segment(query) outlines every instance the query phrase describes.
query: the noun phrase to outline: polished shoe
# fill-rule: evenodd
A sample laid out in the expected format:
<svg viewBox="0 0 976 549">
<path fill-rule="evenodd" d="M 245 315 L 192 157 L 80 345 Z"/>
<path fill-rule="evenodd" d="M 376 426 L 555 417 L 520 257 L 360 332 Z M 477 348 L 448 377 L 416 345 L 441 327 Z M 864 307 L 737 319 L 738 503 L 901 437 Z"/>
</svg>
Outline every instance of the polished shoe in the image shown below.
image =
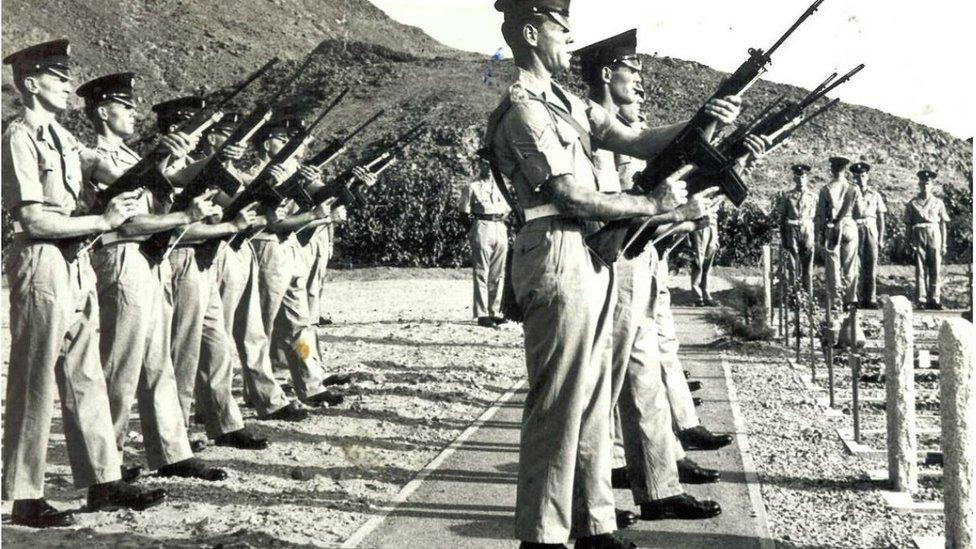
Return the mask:
<svg viewBox="0 0 976 549">
<path fill-rule="evenodd" d="M 620 538 L 612 534 L 599 534 L 601 535 L 582 537 L 577 539 L 574 546 L 577 549 L 635 549 L 638 547 L 634 543 Z"/>
<path fill-rule="evenodd" d="M 939 302 L 935 301 L 928 301 L 924 307 L 928 310 L 944 310 L 944 307 Z"/>
<path fill-rule="evenodd" d="M 681 519 L 690 520 L 711 518 L 721 514 L 721 508 L 719 504 L 709 500 L 698 500 L 687 494 L 683 494 L 640 505 L 642 520 Z"/>
<path fill-rule="evenodd" d="M 493 320 L 491 317 L 479 317 L 477 320 L 477 325 L 481 327 L 492 328 L 497 328 L 497 324 Z"/>
<path fill-rule="evenodd" d="M 702 389 L 702 382 L 697 380 L 692 380 L 687 382 L 688 387 L 690 392 L 694 392 L 698 391 Z"/>
<path fill-rule="evenodd" d="M 705 306 L 710 307 L 719 307 L 722 305 L 721 302 L 713 298 L 709 297 L 704 299 L 704 302 Z"/>
<path fill-rule="evenodd" d="M 334 321 L 329 317 L 322 317 L 317 321 L 316 326 L 326 326 L 334 324 Z"/>
<path fill-rule="evenodd" d="M 691 428 L 678 431 L 677 436 L 685 450 L 715 450 L 727 446 L 732 443 L 733 439 L 732 435 L 718 435 L 711 433 L 708 429 L 701 425 Z"/>
<path fill-rule="evenodd" d="M 120 468 L 120 478 L 123 482 L 130 483 L 135 482 L 141 475 L 142 470 L 140 466 L 127 466 L 123 464 Z"/>
<path fill-rule="evenodd" d="M 686 457 L 677 461 L 677 466 L 679 477 L 679 482 L 687 484 L 705 484 L 718 482 L 720 479 L 720 471 L 702 467 L 689 458 Z"/>
<path fill-rule="evenodd" d="M 218 468 L 208 466 L 201 460 L 197 458 L 189 458 L 178 462 L 164 466 L 158 469 L 157 474 L 161 477 L 170 477 L 195 478 L 207 481 L 220 481 L 226 479 L 228 475 L 225 470 Z"/>
<path fill-rule="evenodd" d="M 87 497 L 87 507 L 89 511 L 112 511 L 125 508 L 141 511 L 154 506 L 165 500 L 167 492 L 163 489 L 143 489 L 118 481 L 93 485 L 89 487 Z"/>
<path fill-rule="evenodd" d="M 327 376 L 323 381 L 322 385 L 325 386 L 343 385 L 348 384 L 352 381 L 352 374 L 344 373 L 342 374 L 332 374 Z"/>
<path fill-rule="evenodd" d="M 266 438 L 252 433 L 246 427 L 238 430 L 223 434 L 215 438 L 215 444 L 219 446 L 224 446 L 248 450 L 262 450 L 267 448 L 269 444 Z"/>
<path fill-rule="evenodd" d="M 522 541 L 519 546 L 519 549 L 568 549 L 565 544 L 554 544 Z"/>
<path fill-rule="evenodd" d="M 875 310 L 880 308 L 880 304 L 876 301 L 865 301 L 861 303 L 860 307 L 863 309 L 868 309 Z"/>
<path fill-rule="evenodd" d="M 697 407 L 701 406 L 703 402 L 702 398 L 698 397 L 693 397 L 692 400 L 695 407 Z"/>
<path fill-rule="evenodd" d="M 319 407 L 323 405 L 327 405 L 331 407 L 336 406 L 344 402 L 345 397 L 343 394 L 335 392 L 331 390 L 326 390 L 322 392 L 311 396 L 304 400 L 304 403 L 310 406 Z"/>
<path fill-rule="evenodd" d="M 68 527 L 74 525 L 73 513 L 69 511 L 60 511 L 49 504 L 43 499 L 20 499 L 13 502 L 10 520 L 12 524 L 34 528 Z"/>
<path fill-rule="evenodd" d="M 615 513 L 617 529 L 620 530 L 628 528 L 638 522 L 639 518 L 635 513 L 627 510 L 615 509 Z"/>
<path fill-rule="evenodd" d="M 614 489 L 626 489 L 630 488 L 628 472 L 626 467 L 612 468 L 611 475 L 611 484 Z"/>
<path fill-rule="evenodd" d="M 203 452 L 207 447 L 207 441 L 202 439 L 196 439 L 190 441 L 191 451 L 195 454 Z"/>
<path fill-rule="evenodd" d="M 705 301 L 700 299 L 699 299 L 694 302 L 694 306 L 697 307 L 705 307 L 706 305 Z"/>
<path fill-rule="evenodd" d="M 507 318 L 501 317 L 491 317 L 492 322 L 497 326 L 504 325 L 502 324 L 506 324 L 509 322 Z"/>
<path fill-rule="evenodd" d="M 274 420 L 294 422 L 305 420 L 308 416 L 308 411 L 302 408 L 297 401 L 292 401 L 287 405 L 265 416 L 256 418 L 259 420 Z"/>
</svg>

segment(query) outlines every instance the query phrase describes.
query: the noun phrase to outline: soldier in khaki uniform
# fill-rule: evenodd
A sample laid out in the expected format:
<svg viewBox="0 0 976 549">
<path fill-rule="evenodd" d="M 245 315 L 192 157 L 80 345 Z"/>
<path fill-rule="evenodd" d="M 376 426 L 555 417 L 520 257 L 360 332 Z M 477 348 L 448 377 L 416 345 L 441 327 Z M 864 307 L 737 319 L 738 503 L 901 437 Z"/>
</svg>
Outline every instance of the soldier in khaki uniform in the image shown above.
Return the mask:
<svg viewBox="0 0 976 549">
<path fill-rule="evenodd" d="M 504 281 L 505 261 L 508 249 L 508 229 L 504 221 L 510 209 L 501 193 L 491 178 L 487 165 L 479 161 L 480 179 L 463 187 L 459 203 L 460 213 L 471 216 L 471 223 L 468 235 L 471 252 L 473 283 L 473 315 L 477 320 L 479 326 L 491 328 L 505 322 L 501 312 L 501 298 Z"/>
<path fill-rule="evenodd" d="M 931 181 L 937 177 L 937 173 L 927 169 L 917 172 L 919 194 L 906 204 L 904 217 L 915 259 L 916 288 L 916 300 L 919 307 L 936 310 L 942 309 L 941 300 L 941 261 L 947 250 L 947 224 L 950 219 L 943 201 L 930 192 Z"/>
<path fill-rule="evenodd" d="M 699 307 L 717 307 L 722 304 L 708 293 L 708 278 L 712 264 L 719 248 L 719 233 L 716 215 L 710 215 L 706 226 L 690 233 L 688 237 L 688 245 L 692 254 L 692 259 L 690 267 L 690 276 L 692 289 L 696 295 L 695 305 Z"/>
<path fill-rule="evenodd" d="M 696 519 L 717 516 L 721 511 L 720 505 L 711 501 L 699 501 L 684 492 L 680 484 L 677 453 L 680 447 L 671 429 L 672 421 L 662 377 L 654 315 L 657 292 L 655 273 L 658 261 L 655 246 L 649 246 L 636 258 L 619 260 L 614 264 L 617 294 L 612 323 L 612 401 L 615 405 L 613 431 L 623 444 L 625 469 L 615 468 L 611 478 L 613 486 L 630 488 L 645 520 L 668 518 Z M 588 104 L 602 108 L 629 127 L 641 132 L 644 128 L 637 116 L 642 98 L 641 63 L 636 54 L 636 30 L 631 30 L 577 50 L 583 79 L 589 90 Z M 634 186 L 634 176 L 644 163 L 636 158 L 599 149 L 594 155 L 598 187 L 601 192 L 628 190 Z M 705 471 L 687 459 L 683 482 L 717 481 L 717 471 Z M 628 512 L 617 511 L 618 527 L 624 527 L 637 518 Z"/>
<path fill-rule="evenodd" d="M 14 82 L 24 106 L 21 116 L 11 121 L 2 138 L 2 185 L 3 207 L 14 219 L 14 230 L 5 267 L 9 285 L 11 350 L 4 407 L 2 497 L 13 501 L 10 523 L 33 527 L 67 526 L 73 523 L 71 513 L 59 511 L 45 502 L 43 485 L 55 394 L 60 396 L 65 444 L 76 488 L 88 488 L 88 510 L 125 507 L 143 509 L 164 500 L 164 490 L 142 491 L 121 481 L 121 459 L 115 444 L 108 394 L 99 358 L 98 305 L 90 259 L 77 240 L 120 226 L 137 212 L 136 198 L 131 194 L 114 197 L 100 215 L 79 215 L 82 190 L 82 157 L 91 153 L 57 122 L 56 115 L 66 108 L 71 91 L 69 45 L 66 39 L 35 45 L 7 56 L 2 63 L 12 65 Z"/>
<path fill-rule="evenodd" d="M 312 259 L 308 284 L 310 319 L 318 326 L 327 326 L 333 324 L 333 320 L 326 311 L 326 304 L 327 300 L 324 294 L 324 287 L 327 282 L 328 264 L 334 253 L 334 238 L 336 225 L 344 223 L 346 219 L 346 208 L 341 206 L 334 209 L 327 218 L 321 220 L 319 225 L 304 230 L 298 234 L 300 241 L 305 238 L 302 233 L 313 230 L 313 234 L 305 246 Z"/>
<path fill-rule="evenodd" d="M 162 476 L 194 477 L 206 480 L 220 480 L 227 477 L 223 470 L 209 467 L 192 455 L 185 424 L 179 411 L 179 401 L 170 350 L 170 339 L 172 312 L 166 289 L 169 283 L 169 264 L 151 265 L 139 248 L 140 243 L 153 233 L 181 227 L 213 213 L 215 206 L 205 197 L 201 197 L 185 212 L 168 212 L 171 196 L 157 196 L 145 186 L 138 194 L 139 212 L 119 228 L 101 235 L 93 255 L 101 320 L 101 354 L 117 443 L 121 451 L 126 436 L 133 400 L 137 400 L 148 465 Z M 122 73 L 87 83 L 77 91 L 85 99 L 86 113 L 98 136 L 91 165 L 86 171 L 85 180 L 94 194 L 106 188 L 141 158 L 123 142 L 135 132 L 135 101 L 132 91 L 133 73 Z M 175 158 L 187 155 L 194 145 L 181 132 L 165 136 L 161 141 Z M 157 169 L 155 177 L 179 177 L 165 161 Z"/>
<path fill-rule="evenodd" d="M 584 247 L 584 221 L 662 215 L 668 222 L 701 217 L 714 208 L 711 189 L 676 208 L 687 196 L 677 173 L 653 195 L 603 194 L 597 188 L 591 145 L 594 139 L 613 152 L 642 157 L 664 145 L 677 132 L 677 127 L 649 129 L 639 132 L 622 124 L 598 105 L 588 105 L 553 82 L 552 75 L 570 68 L 568 0 L 498 0 L 494 6 L 506 16 L 501 30 L 518 66 L 517 80 L 489 120 L 486 137 L 490 160 L 512 184 L 526 222 L 514 244 L 511 272 L 515 300 L 522 313 L 529 387 L 523 415 L 514 532 L 525 548 L 565 543 L 570 536 L 576 537 L 576 548 L 633 547 L 611 534 L 617 527 L 610 476 L 612 445 L 610 430 L 612 388 L 608 355 L 612 308 L 616 298 L 609 268 L 597 264 Z M 725 99 L 711 102 L 707 109 L 726 123 L 738 115 L 738 101 Z"/>
<path fill-rule="evenodd" d="M 777 201 L 774 212 L 774 216 L 780 228 L 782 249 L 786 252 L 786 275 L 794 288 L 798 280 L 803 290 L 809 294 L 812 290 L 812 274 L 815 246 L 814 220 L 817 206 L 818 196 L 809 189 L 809 174 L 811 167 L 805 164 L 796 164 L 791 167 L 795 188 L 782 194 Z"/>
<path fill-rule="evenodd" d="M 859 230 L 860 295 L 860 307 L 868 309 L 878 309 L 876 283 L 879 254 L 884 245 L 885 219 L 887 208 L 881 193 L 869 185 L 869 173 L 872 166 L 862 161 L 851 166 L 850 170 L 861 194 L 861 198 L 854 206 L 854 216 Z"/>
<path fill-rule="evenodd" d="M 826 258 L 826 274 L 827 290 L 834 298 L 834 303 L 846 306 L 857 303 L 858 275 L 859 266 L 858 253 L 859 238 L 857 225 L 853 217 L 854 206 L 860 199 L 860 192 L 857 187 L 847 181 L 845 174 L 850 163 L 848 159 L 841 157 L 832 157 L 830 161 L 831 179 L 819 192 L 815 220 L 818 245 L 824 250 Z"/>
</svg>

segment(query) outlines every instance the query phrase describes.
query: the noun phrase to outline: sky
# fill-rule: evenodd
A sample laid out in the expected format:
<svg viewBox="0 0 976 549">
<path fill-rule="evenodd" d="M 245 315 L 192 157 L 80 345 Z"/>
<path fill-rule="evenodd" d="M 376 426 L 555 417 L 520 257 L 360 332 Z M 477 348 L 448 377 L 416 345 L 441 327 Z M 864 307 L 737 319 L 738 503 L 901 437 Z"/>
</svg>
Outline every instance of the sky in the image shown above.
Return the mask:
<svg viewBox="0 0 976 549">
<path fill-rule="evenodd" d="M 829 0 L 774 54 L 772 67 L 764 79 L 812 88 L 833 71 L 843 74 L 861 62 L 868 67 L 832 95 L 846 102 L 865 105 L 948 131 L 961 139 L 972 137 L 976 126 L 974 67 L 976 63 L 972 25 L 976 18 L 976 3 L 972 0 Z M 696 61 L 723 71 L 735 70 L 746 58 L 748 47 L 768 49 L 813 0 L 577 0 L 570 5 L 575 43 L 580 47 L 634 27 L 638 28 L 638 51 Z M 493 0 L 369 0 L 395 20 L 419 27 L 443 44 L 459 49 L 492 55 L 500 49 L 505 57 L 511 57 L 499 32 L 501 15 L 492 8 Z"/>
</svg>

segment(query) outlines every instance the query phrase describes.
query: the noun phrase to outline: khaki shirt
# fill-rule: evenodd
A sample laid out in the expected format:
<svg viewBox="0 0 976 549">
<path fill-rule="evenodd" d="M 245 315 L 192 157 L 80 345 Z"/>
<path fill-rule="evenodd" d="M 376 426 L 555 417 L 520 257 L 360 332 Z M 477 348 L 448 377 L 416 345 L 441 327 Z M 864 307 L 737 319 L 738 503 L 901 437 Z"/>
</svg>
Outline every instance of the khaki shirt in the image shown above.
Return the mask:
<svg viewBox="0 0 976 549">
<path fill-rule="evenodd" d="M 459 203 L 460 211 L 467 214 L 486 215 L 503 215 L 509 213 L 510 209 L 502 193 L 492 179 L 487 179 L 473 182 L 463 187 Z"/>
<path fill-rule="evenodd" d="M 904 215 L 906 223 L 911 226 L 928 223 L 939 223 L 948 222 L 950 219 L 943 201 L 937 197 L 931 196 L 924 200 L 920 197 L 916 196 L 906 205 Z"/>
<path fill-rule="evenodd" d="M 830 226 L 845 219 L 853 219 L 854 207 L 850 208 L 841 219 L 837 219 L 842 207 L 849 194 L 853 193 L 852 199 L 855 206 L 861 199 L 860 190 L 854 185 L 846 182 L 836 190 L 832 192 L 829 183 L 823 187 L 820 191 L 817 205 L 816 216 L 817 221 L 825 226 Z"/>
<path fill-rule="evenodd" d="M 862 193 L 860 200 L 855 204 L 854 215 L 855 219 L 873 219 L 887 212 L 887 208 L 880 192 L 870 187 L 868 190 Z"/>
<path fill-rule="evenodd" d="M 813 223 L 815 217 L 818 200 L 816 195 L 811 191 L 805 189 L 801 190 L 793 189 L 783 193 L 777 202 L 775 216 L 779 223 L 796 222 L 793 224 L 800 224 Z"/>
<path fill-rule="evenodd" d="M 249 169 L 241 172 L 243 185 L 241 191 L 254 180 L 264 167 L 264 162 L 254 165 Z M 281 206 L 286 216 L 294 215 L 298 209 L 297 203 L 289 199 L 283 202 Z M 263 230 L 252 238 L 252 240 L 279 240 L 278 235 L 268 230 Z M 300 165 L 298 161 L 293 159 L 283 164 L 287 171 L 288 176 L 296 172 Z M 296 242 L 295 233 L 291 233 L 288 238 L 288 242 Z M 259 215 L 264 214 L 260 210 Z"/>
<path fill-rule="evenodd" d="M 81 200 L 83 180 L 82 165 L 82 156 L 87 154 L 87 149 L 69 132 L 56 121 L 46 122 L 33 111 L 25 111 L 24 115 L 11 122 L 2 136 L 2 207 L 13 215 L 21 205 L 40 203 L 44 210 L 67 216 L 77 213 L 81 208 Z"/>
<path fill-rule="evenodd" d="M 633 188 L 635 184 L 634 178 L 646 168 L 647 162 L 641 159 L 625 155 L 615 154 L 615 161 L 621 190 L 628 190 Z M 620 121 L 637 130 L 642 130 L 646 128 L 646 124 L 639 122 L 630 124 Z"/>
<path fill-rule="evenodd" d="M 513 107 L 502 117 L 492 145 L 501 172 L 511 181 L 520 205 L 526 210 L 539 206 L 548 205 L 548 201 L 539 191 L 540 186 L 551 178 L 563 175 L 573 175 L 576 184 L 592 190 L 599 189 L 593 162 L 587 157 L 578 132 L 572 125 L 552 113 L 549 109 L 567 112 L 597 143 L 610 130 L 613 120 L 603 107 L 585 104 L 581 99 L 567 92 L 554 82 L 542 81 L 520 68 L 516 82 L 508 91 Z M 530 93 L 542 101 L 529 98 Z"/>
<path fill-rule="evenodd" d="M 113 182 L 98 179 L 106 173 L 121 174 L 137 163 L 142 157 L 122 142 L 112 142 L 100 135 L 97 138 L 95 149 L 91 149 L 93 157 L 91 162 L 85 162 L 84 168 L 86 185 L 86 193 L 101 192 Z M 165 206 L 157 203 L 152 193 L 148 189 L 142 188 L 139 193 L 135 215 L 142 215 L 152 213 L 165 213 Z M 148 240 L 149 235 L 125 236 L 116 230 L 105 233 L 101 239 L 101 245 L 107 245 L 119 242 L 132 242 Z M 99 167 L 107 168 L 107 172 L 100 171 Z"/>
</svg>

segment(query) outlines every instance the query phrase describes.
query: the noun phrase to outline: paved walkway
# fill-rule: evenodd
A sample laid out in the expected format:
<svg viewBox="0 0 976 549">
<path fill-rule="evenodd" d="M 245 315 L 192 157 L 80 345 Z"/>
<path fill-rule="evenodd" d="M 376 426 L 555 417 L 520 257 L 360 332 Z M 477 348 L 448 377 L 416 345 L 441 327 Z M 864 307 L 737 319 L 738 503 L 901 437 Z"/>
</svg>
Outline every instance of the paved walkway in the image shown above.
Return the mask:
<svg viewBox="0 0 976 549">
<path fill-rule="evenodd" d="M 368 523 L 346 546 L 407 549 L 460 547 L 481 548 L 510 548 L 518 546 L 512 536 L 520 418 L 526 388 L 522 387 L 510 393 L 510 398 L 489 411 L 416 481 L 405 488 L 406 499 L 384 518 Z M 706 345 L 715 338 L 715 329 L 705 322 L 701 309 L 677 307 L 675 313 L 680 338 L 684 343 L 681 354 L 685 368 L 705 384 L 698 394 L 706 401 L 699 409 L 703 423 L 718 433 L 737 433 L 736 443 L 717 452 L 691 452 L 691 457 L 703 465 L 722 470 L 723 482 L 717 484 L 689 486 L 687 491 L 695 496 L 719 501 L 723 507 L 723 515 L 707 521 L 667 521 L 643 522 L 625 531 L 625 535 L 640 547 L 695 548 L 771 548 L 763 509 L 735 400 L 720 354 Z M 618 508 L 635 509 L 629 491 L 616 490 Z"/>
</svg>

